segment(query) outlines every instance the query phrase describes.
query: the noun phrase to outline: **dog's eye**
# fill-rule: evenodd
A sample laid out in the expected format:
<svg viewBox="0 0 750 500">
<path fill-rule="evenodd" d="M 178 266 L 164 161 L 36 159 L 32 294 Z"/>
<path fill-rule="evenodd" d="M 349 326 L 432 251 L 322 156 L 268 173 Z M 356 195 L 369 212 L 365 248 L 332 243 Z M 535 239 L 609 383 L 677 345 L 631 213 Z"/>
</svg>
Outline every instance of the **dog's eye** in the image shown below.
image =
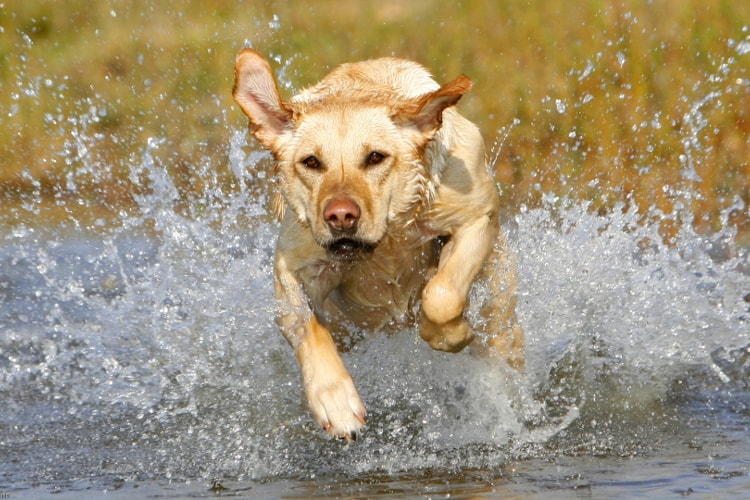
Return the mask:
<svg viewBox="0 0 750 500">
<path fill-rule="evenodd" d="M 314 169 L 319 169 L 321 168 L 321 164 L 320 162 L 315 156 L 311 155 L 303 159 L 301 162 L 306 168 L 316 170 Z"/>
<path fill-rule="evenodd" d="M 366 166 L 373 166 L 379 164 L 386 159 L 386 155 L 375 151 L 370 153 L 366 159 Z"/>
</svg>

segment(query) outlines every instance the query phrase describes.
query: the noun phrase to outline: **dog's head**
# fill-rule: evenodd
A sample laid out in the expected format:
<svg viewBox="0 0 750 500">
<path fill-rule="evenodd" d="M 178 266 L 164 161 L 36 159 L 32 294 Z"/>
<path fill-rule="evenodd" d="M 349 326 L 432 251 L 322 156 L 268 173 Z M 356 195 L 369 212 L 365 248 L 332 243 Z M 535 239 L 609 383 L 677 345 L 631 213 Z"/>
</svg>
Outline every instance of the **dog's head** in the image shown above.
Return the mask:
<svg viewBox="0 0 750 500">
<path fill-rule="evenodd" d="M 430 178 L 422 153 L 441 125 L 443 111 L 471 89 L 471 81 L 464 76 L 439 88 L 416 63 L 393 60 L 407 77 L 391 81 L 390 88 L 359 74 L 360 70 L 375 71 L 387 68 L 389 62 L 383 60 L 369 67 L 367 62 L 351 65 L 289 102 L 283 102 L 268 62 L 256 51 L 246 48 L 236 57 L 234 98 L 248 117 L 252 133 L 275 157 L 281 176 L 283 196 L 302 224 L 309 226 L 317 243 L 327 250 L 330 257 L 340 260 L 353 260 L 372 251 L 388 231 L 391 224 L 404 225 L 429 194 Z M 433 84 L 432 91 L 416 93 L 409 85 L 409 77 Z"/>
</svg>

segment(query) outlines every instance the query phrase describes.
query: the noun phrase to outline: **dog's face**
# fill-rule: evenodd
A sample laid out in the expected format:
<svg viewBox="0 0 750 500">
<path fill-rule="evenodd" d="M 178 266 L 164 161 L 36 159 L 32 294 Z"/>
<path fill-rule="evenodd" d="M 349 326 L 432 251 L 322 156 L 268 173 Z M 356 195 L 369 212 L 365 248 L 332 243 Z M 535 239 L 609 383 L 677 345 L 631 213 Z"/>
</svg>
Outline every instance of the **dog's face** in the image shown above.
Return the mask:
<svg viewBox="0 0 750 500">
<path fill-rule="evenodd" d="M 386 233 L 390 222 L 409 210 L 420 199 L 425 187 L 424 171 L 419 165 L 418 150 L 413 142 L 407 139 L 382 106 L 354 106 L 342 105 L 331 107 L 324 106 L 312 112 L 298 115 L 291 132 L 275 152 L 280 169 L 285 197 L 302 223 L 308 224 L 316 241 L 333 257 L 345 260 L 354 259 L 374 249 Z"/>
<path fill-rule="evenodd" d="M 364 95 L 360 92 L 336 93 L 322 99 L 281 102 L 269 64 L 257 52 L 247 49 L 237 57 L 234 97 L 251 121 L 251 129 L 260 142 L 273 152 L 281 175 L 283 195 L 301 223 L 309 227 L 317 243 L 325 249 L 331 258 L 344 261 L 357 259 L 374 250 L 393 224 L 403 225 L 427 195 L 429 178 L 421 156 L 426 145 L 440 126 L 442 111 L 457 101 L 470 87 L 470 81 L 463 77 L 432 93 L 408 99 L 393 93 L 389 95 Z"/>
</svg>

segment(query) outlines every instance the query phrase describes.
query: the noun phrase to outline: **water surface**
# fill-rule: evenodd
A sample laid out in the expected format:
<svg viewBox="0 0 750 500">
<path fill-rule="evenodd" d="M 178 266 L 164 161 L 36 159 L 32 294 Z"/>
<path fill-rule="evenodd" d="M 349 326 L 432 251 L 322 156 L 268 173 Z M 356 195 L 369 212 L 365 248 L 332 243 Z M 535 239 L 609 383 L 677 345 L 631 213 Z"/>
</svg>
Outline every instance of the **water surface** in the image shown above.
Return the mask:
<svg viewBox="0 0 750 500">
<path fill-rule="evenodd" d="M 42 188 L 19 194 L 0 210 L 0 495 L 21 498 L 55 494 L 59 498 L 100 497 L 164 497 L 243 496 L 261 498 L 449 496 L 499 498 L 549 494 L 561 497 L 705 496 L 746 498 L 750 489 L 750 261 L 729 220 L 748 209 L 739 198 L 728 199 L 716 232 L 697 233 L 690 214 L 699 197 L 691 187 L 711 118 L 702 109 L 735 87 L 718 77 L 711 92 L 693 106 L 684 138 L 684 185 L 666 187 L 675 203 L 671 213 L 637 205 L 626 196 L 610 210 L 594 210 L 588 202 L 538 192 L 540 201 L 504 213 L 504 227 L 519 267 L 518 314 L 527 337 L 525 374 L 467 353 L 451 355 L 430 350 L 413 327 L 389 336 L 364 334 L 344 357 L 368 409 L 368 425 L 359 440 L 348 444 L 328 438 L 312 421 L 303 401 L 296 360 L 274 323 L 272 260 L 278 226 L 269 215 L 268 156 L 247 146 L 244 131 L 227 124 L 227 164 L 198 163 L 189 167 L 203 174 L 205 186 L 189 199 L 167 168 L 170 144 L 162 138 L 147 138 L 139 154 L 121 161 L 130 181 L 140 187 L 130 207 L 111 206 L 106 214 L 86 213 L 90 182 L 113 168 L 86 154 L 92 144 L 110 139 L 90 126 L 103 116 L 101 103 L 82 101 L 76 117 L 51 117 L 71 138 L 59 158 L 78 164 L 51 199 Z M 215 174 L 222 169 L 232 171 L 237 182 L 227 183 Z M 486 292 L 480 283 L 471 293 L 478 299 Z M 559 114 L 575 112 L 559 102 Z"/>
</svg>

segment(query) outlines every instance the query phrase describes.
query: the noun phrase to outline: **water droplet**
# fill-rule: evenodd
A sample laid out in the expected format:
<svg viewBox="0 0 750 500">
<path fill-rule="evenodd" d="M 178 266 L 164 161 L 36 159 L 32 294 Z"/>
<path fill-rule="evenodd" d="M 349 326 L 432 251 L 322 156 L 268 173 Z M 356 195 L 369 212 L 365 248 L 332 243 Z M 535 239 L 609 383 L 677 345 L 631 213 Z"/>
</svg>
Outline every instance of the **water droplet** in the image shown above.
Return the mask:
<svg viewBox="0 0 750 500">
<path fill-rule="evenodd" d="M 616 56 L 618 60 L 619 64 L 621 68 L 623 67 L 626 61 L 626 59 L 625 55 L 621 52 L 617 52 Z"/>
<path fill-rule="evenodd" d="M 279 16 L 276 14 L 274 14 L 271 21 L 268 24 L 269 27 L 274 30 L 279 30 L 281 26 Z"/>
<path fill-rule="evenodd" d="M 750 53 L 750 41 L 746 40 L 737 44 L 736 50 L 739 55 L 745 55 L 749 53 Z"/>
<path fill-rule="evenodd" d="M 583 80 L 589 76 L 593 71 L 594 67 L 593 63 L 589 59 L 585 68 L 579 78 L 579 81 Z"/>
</svg>

